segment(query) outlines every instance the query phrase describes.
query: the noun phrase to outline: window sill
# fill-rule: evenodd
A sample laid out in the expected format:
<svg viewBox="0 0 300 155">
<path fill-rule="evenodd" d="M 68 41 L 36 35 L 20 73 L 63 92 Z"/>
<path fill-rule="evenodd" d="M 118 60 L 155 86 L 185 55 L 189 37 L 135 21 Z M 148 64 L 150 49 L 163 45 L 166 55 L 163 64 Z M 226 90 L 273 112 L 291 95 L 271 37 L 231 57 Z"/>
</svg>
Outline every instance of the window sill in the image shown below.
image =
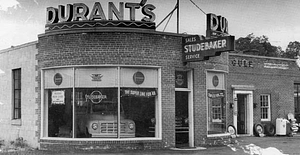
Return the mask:
<svg viewBox="0 0 300 155">
<path fill-rule="evenodd" d="M 213 137 L 224 137 L 231 136 L 231 134 L 229 133 L 222 133 L 220 134 L 211 134 L 207 135 L 208 138 Z"/>
<path fill-rule="evenodd" d="M 53 137 L 42 137 L 39 139 L 44 140 L 48 140 L 52 141 L 50 140 L 61 141 L 94 141 L 105 142 L 120 141 L 120 142 L 125 141 L 160 141 L 163 139 L 161 138 L 148 137 L 142 138 L 128 138 L 116 139 L 110 138 L 112 139 L 108 138 L 108 139 L 103 138 L 105 139 L 97 138 L 69 138 Z"/>
<path fill-rule="evenodd" d="M 22 125 L 22 123 L 21 119 L 14 119 L 12 120 L 11 121 L 11 125 L 20 126 Z"/>
</svg>

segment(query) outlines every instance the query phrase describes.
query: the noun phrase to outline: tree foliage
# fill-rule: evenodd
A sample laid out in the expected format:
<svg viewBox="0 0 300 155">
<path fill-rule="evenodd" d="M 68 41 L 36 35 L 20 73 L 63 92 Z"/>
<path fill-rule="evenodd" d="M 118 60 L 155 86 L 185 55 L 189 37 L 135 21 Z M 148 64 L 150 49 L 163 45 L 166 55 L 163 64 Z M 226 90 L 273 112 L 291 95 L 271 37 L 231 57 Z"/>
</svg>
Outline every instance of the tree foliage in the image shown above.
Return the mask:
<svg viewBox="0 0 300 155">
<path fill-rule="evenodd" d="M 282 51 L 280 47 L 273 46 L 269 41 L 269 39 L 268 37 L 264 35 L 259 37 L 257 37 L 252 33 L 250 34 L 243 38 L 243 37 L 240 38 L 235 41 L 235 52 L 240 53 L 245 53 L 248 51 L 256 51 L 251 53 L 253 54 L 263 56 L 275 57 L 279 57 Z"/>
<path fill-rule="evenodd" d="M 285 58 L 291 58 L 293 59 L 297 57 L 297 55 L 300 55 L 300 42 L 296 41 L 292 42 L 289 42 L 288 47 L 287 45 L 286 51 L 281 53 L 281 56 Z"/>
</svg>

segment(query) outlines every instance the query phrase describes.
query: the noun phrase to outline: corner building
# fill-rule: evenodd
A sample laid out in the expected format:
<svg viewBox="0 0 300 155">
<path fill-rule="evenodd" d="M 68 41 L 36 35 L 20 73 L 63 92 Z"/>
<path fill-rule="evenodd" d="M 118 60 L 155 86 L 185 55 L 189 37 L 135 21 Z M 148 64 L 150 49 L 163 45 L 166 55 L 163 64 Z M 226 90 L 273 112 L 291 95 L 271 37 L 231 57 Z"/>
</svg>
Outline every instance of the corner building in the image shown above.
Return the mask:
<svg viewBox="0 0 300 155">
<path fill-rule="evenodd" d="M 299 98 L 300 78 L 299 69 L 294 60 L 290 59 L 271 58 L 241 54 L 231 54 L 220 50 L 221 55 L 212 57 L 207 60 L 192 62 L 184 62 L 183 39 L 193 35 L 178 34 L 155 31 L 155 24 L 151 22 L 105 21 L 74 21 L 49 24 L 44 34 L 38 35 L 38 41 L 25 44 L 0 51 L 0 86 L 6 89 L 0 89 L 0 107 L 5 110 L 0 115 L 1 124 L 0 129 L 0 136 L 6 141 L 12 141 L 21 137 L 31 146 L 43 149 L 56 150 L 122 149 L 161 149 L 175 147 L 194 147 L 217 143 L 219 137 L 231 137 L 227 130 L 230 125 L 234 126 L 238 135 L 245 135 L 252 136 L 254 124 L 275 124 L 277 118 L 283 118 L 290 113 L 294 113 L 298 119 L 300 110 Z M 211 54 L 208 50 L 203 53 Z"/>
<path fill-rule="evenodd" d="M 197 146 L 201 145 L 208 132 L 225 133 L 225 122 L 220 119 L 225 117 L 225 113 L 218 115 L 218 125 L 208 124 L 206 118 L 207 114 L 207 106 L 206 87 L 210 94 L 220 94 L 225 98 L 225 81 L 228 70 L 228 53 L 204 62 L 193 62 L 183 65 L 182 58 L 182 35 L 135 28 L 88 29 L 52 31 L 39 35 L 37 60 L 38 80 L 38 87 L 37 92 L 41 103 L 40 107 L 41 113 L 40 119 L 41 127 L 39 131 L 41 148 L 66 148 L 70 147 L 83 148 L 91 146 L 107 148 L 129 147 L 136 148 L 147 148 L 152 149 L 157 148 L 174 147 L 178 143 L 185 143 L 191 146 Z M 219 79 L 219 83 L 215 86 L 207 84 L 216 75 Z M 205 126 L 209 126 L 209 132 Z"/>
</svg>

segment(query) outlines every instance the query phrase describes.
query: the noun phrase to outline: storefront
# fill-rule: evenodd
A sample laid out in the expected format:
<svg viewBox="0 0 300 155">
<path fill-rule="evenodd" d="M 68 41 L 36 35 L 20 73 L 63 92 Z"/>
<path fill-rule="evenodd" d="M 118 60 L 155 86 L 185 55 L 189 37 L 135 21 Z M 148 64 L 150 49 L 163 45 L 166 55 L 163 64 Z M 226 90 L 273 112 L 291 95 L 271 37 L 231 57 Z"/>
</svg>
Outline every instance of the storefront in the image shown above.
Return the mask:
<svg viewBox="0 0 300 155">
<path fill-rule="evenodd" d="M 5 50 L 0 51 L 0 85 L 7 89 L 0 92 L 0 106 L 7 110 L 0 116 L 4 124 L 0 129 L 9 133 L 1 134 L 6 140 L 13 140 L 19 137 L 23 138 L 32 146 L 44 149 L 68 150 L 75 149 L 159 149 L 184 146 L 195 147 L 209 144 L 208 138 L 231 136 L 227 130 L 229 125 L 235 126 L 238 134 L 253 135 L 253 126 L 258 123 L 270 122 L 275 123 L 276 118 L 283 117 L 289 112 L 294 112 L 300 105 L 294 106 L 294 88 L 298 88 L 299 70 L 294 60 L 232 54 L 225 52 L 234 50 L 234 36 L 228 36 L 227 20 L 223 17 L 219 19 L 214 14 L 208 14 L 208 21 L 219 20 L 225 24 L 217 25 L 213 22 L 209 24 L 207 34 L 210 38 L 197 35 L 176 34 L 156 31 L 154 22 L 155 14 L 151 11 L 156 8 L 150 4 L 145 4 L 141 7 L 144 17 L 141 21 L 135 20 L 133 14 L 130 20 L 123 21 L 122 12 L 117 10 L 114 3 L 110 3 L 109 20 L 104 20 L 105 15 L 92 14 L 102 9 L 98 2 L 93 7 L 94 11 L 89 15 L 82 13 L 72 14 L 73 18 L 63 18 L 60 13 L 64 6 L 57 8 L 51 7 L 47 8 L 47 23 L 45 33 L 38 35 L 38 41 Z M 89 7 L 81 3 L 66 6 L 84 10 Z M 216 33 L 224 36 L 215 37 Z"/>
<path fill-rule="evenodd" d="M 133 14 L 129 20 L 123 20 L 122 11 L 117 9 L 114 3 L 110 3 L 109 20 L 105 20 L 105 14 L 92 14 L 102 9 L 100 4 L 95 2 L 92 13 L 88 15 L 84 13 L 89 7 L 82 3 L 76 3 L 68 6 L 51 7 L 47 8 L 47 21 L 45 33 L 38 36 L 38 41 L 18 47 L 5 50 L 1 54 L 3 65 L 1 78 L 7 79 L 17 86 L 12 87 L 8 84 L 3 82 L 0 84 L 12 90 L 10 95 L 14 100 L 6 99 L 1 95 L 0 101 L 5 106 L 12 117 L 6 118 L 8 122 L 6 126 L 2 126 L 3 131 L 13 127 L 12 133 L 20 132 L 5 139 L 12 140 L 22 136 L 32 146 L 47 149 L 85 149 L 89 148 L 100 149 L 158 149 L 185 146 L 191 147 L 205 145 L 202 139 L 216 135 L 226 135 L 227 118 L 226 107 L 226 82 L 228 71 L 228 54 L 224 51 L 233 50 L 233 37 L 225 37 L 208 39 L 203 37 L 169 33 L 155 31 L 155 14 L 151 11 L 156 8 L 150 4 L 140 4 L 144 18 L 140 21 L 136 20 Z M 10 62 L 6 57 L 16 55 L 24 50 L 30 57 L 30 59 L 22 59 L 17 66 L 9 66 Z M 61 13 L 66 7 L 67 13 L 71 10 L 84 11 L 73 14 L 69 13 L 63 17 Z M 34 111 L 29 115 L 24 115 L 29 110 Z M 130 7 L 132 3 L 126 3 L 125 6 Z M 25 95 L 29 91 L 32 95 Z M 121 8 L 124 3 L 120 3 Z M 25 100 L 26 96 L 30 99 Z"/>
</svg>

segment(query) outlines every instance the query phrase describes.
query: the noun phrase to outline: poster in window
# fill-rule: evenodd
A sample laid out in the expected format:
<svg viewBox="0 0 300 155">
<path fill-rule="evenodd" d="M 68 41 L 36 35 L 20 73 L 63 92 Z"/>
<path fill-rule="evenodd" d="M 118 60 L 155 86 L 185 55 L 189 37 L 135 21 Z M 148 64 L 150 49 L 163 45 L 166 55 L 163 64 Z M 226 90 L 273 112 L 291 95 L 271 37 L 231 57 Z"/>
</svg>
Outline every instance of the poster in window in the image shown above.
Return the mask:
<svg viewBox="0 0 300 155">
<path fill-rule="evenodd" d="M 52 103 L 53 104 L 65 104 L 65 92 L 63 91 L 52 91 L 52 97 L 51 95 Z"/>
<path fill-rule="evenodd" d="M 185 71 L 175 71 L 175 87 L 178 88 L 188 88 L 187 79 L 187 72 Z"/>
</svg>

